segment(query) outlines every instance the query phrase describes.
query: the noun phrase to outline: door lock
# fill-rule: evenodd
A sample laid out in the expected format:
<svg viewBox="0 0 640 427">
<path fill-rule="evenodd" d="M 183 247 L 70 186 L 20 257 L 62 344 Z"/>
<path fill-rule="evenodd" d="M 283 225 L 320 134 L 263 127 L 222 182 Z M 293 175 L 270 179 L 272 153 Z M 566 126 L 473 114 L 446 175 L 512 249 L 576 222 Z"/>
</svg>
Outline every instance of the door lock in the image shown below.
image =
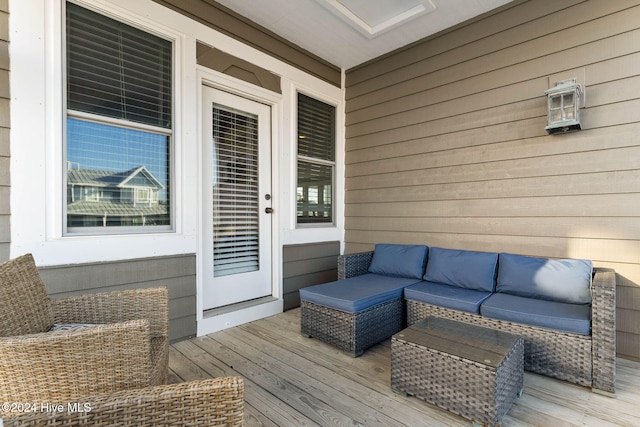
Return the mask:
<svg viewBox="0 0 640 427">
<path fill-rule="evenodd" d="M 266 208 L 265 209 L 265 213 L 269 214 L 273 213 L 273 209 L 272 207 L 268 207 Z"/>
</svg>

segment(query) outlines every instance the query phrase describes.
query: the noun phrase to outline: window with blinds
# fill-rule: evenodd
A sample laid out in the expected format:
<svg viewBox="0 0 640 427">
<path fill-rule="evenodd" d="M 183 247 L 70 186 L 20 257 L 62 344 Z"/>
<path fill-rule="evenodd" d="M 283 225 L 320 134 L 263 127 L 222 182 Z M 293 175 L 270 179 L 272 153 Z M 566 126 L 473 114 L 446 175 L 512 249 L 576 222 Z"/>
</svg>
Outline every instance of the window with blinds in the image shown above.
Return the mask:
<svg viewBox="0 0 640 427">
<path fill-rule="evenodd" d="M 335 157 L 335 129 L 336 111 L 335 107 L 298 92 L 298 108 L 297 129 L 298 133 L 297 156 L 297 224 L 333 224 L 333 200 Z"/>
<path fill-rule="evenodd" d="M 65 154 L 66 232 L 99 233 L 113 232 L 113 228 L 132 227 L 132 231 L 145 227 L 171 229 L 171 215 L 172 75 L 173 48 L 172 42 L 67 1 L 66 6 L 66 90 L 67 108 Z"/>
<path fill-rule="evenodd" d="M 259 250 L 259 181 L 258 157 L 259 153 L 258 116 L 214 103 L 213 114 L 213 189 L 214 277 L 217 277 L 259 270 L 260 265 Z"/>
</svg>

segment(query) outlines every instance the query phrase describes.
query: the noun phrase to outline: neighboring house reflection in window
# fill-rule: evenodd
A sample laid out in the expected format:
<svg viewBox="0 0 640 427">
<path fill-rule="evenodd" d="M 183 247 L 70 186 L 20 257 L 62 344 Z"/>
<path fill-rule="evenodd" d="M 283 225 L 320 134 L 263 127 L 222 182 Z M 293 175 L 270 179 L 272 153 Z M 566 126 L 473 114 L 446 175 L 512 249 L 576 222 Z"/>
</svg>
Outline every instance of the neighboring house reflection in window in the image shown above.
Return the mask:
<svg viewBox="0 0 640 427">
<path fill-rule="evenodd" d="M 93 227 L 100 226 L 163 225 L 169 224 L 169 218 L 165 204 L 160 202 L 158 195 L 165 187 L 144 165 L 131 170 L 119 172 L 102 170 L 74 168 L 69 167 L 67 174 L 67 212 L 68 226 L 73 227 L 89 226 Z"/>
</svg>

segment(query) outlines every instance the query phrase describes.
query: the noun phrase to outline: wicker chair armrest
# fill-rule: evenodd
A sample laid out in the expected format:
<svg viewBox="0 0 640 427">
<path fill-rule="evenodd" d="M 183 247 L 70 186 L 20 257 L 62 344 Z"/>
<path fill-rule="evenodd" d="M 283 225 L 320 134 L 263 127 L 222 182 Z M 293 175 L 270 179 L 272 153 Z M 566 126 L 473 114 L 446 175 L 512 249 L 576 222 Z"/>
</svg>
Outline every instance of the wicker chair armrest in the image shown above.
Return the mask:
<svg viewBox="0 0 640 427">
<path fill-rule="evenodd" d="M 168 291 L 166 287 L 156 287 L 91 294 L 61 298 L 51 298 L 51 305 L 55 323 L 87 323 L 102 324 L 117 323 L 139 319 L 148 319 L 152 336 L 168 336 Z"/>
<path fill-rule="evenodd" d="M 138 426 L 142 424 L 157 426 L 183 425 L 224 426 L 242 426 L 244 415 L 244 386 L 243 379 L 239 377 L 225 377 L 184 383 L 152 387 L 84 398 L 63 406 L 69 410 L 56 413 L 49 411 L 24 414 L 5 421 L 5 427 L 27 427 L 61 425 L 69 427 L 76 426 Z"/>
<path fill-rule="evenodd" d="M 338 279 L 340 280 L 361 275 L 366 274 L 369 266 L 373 257 L 373 251 L 343 255 L 338 256 Z"/>
<path fill-rule="evenodd" d="M 614 269 L 595 268 L 592 283 L 592 344 L 593 376 L 592 389 L 612 394 L 615 393 L 616 369 L 616 275 Z"/>
<path fill-rule="evenodd" d="M 151 366 L 151 343 L 149 331 L 149 323 L 147 319 L 62 331 L 41 333 L 22 336 L 0 338 L 0 402 L 49 402 L 72 401 L 80 396 L 84 396 L 150 386 Z"/>
</svg>

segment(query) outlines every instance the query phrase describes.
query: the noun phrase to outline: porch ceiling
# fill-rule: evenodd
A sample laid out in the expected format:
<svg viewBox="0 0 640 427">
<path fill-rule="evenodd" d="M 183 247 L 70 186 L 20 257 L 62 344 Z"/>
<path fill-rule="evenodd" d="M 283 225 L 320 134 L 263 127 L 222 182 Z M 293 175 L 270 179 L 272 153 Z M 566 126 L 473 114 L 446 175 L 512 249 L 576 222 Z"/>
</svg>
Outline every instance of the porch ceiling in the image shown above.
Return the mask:
<svg viewBox="0 0 640 427">
<path fill-rule="evenodd" d="M 331 63 L 344 69 L 348 69 L 496 8 L 512 0 L 294 0 L 216 0 L 216 1 Z"/>
</svg>

